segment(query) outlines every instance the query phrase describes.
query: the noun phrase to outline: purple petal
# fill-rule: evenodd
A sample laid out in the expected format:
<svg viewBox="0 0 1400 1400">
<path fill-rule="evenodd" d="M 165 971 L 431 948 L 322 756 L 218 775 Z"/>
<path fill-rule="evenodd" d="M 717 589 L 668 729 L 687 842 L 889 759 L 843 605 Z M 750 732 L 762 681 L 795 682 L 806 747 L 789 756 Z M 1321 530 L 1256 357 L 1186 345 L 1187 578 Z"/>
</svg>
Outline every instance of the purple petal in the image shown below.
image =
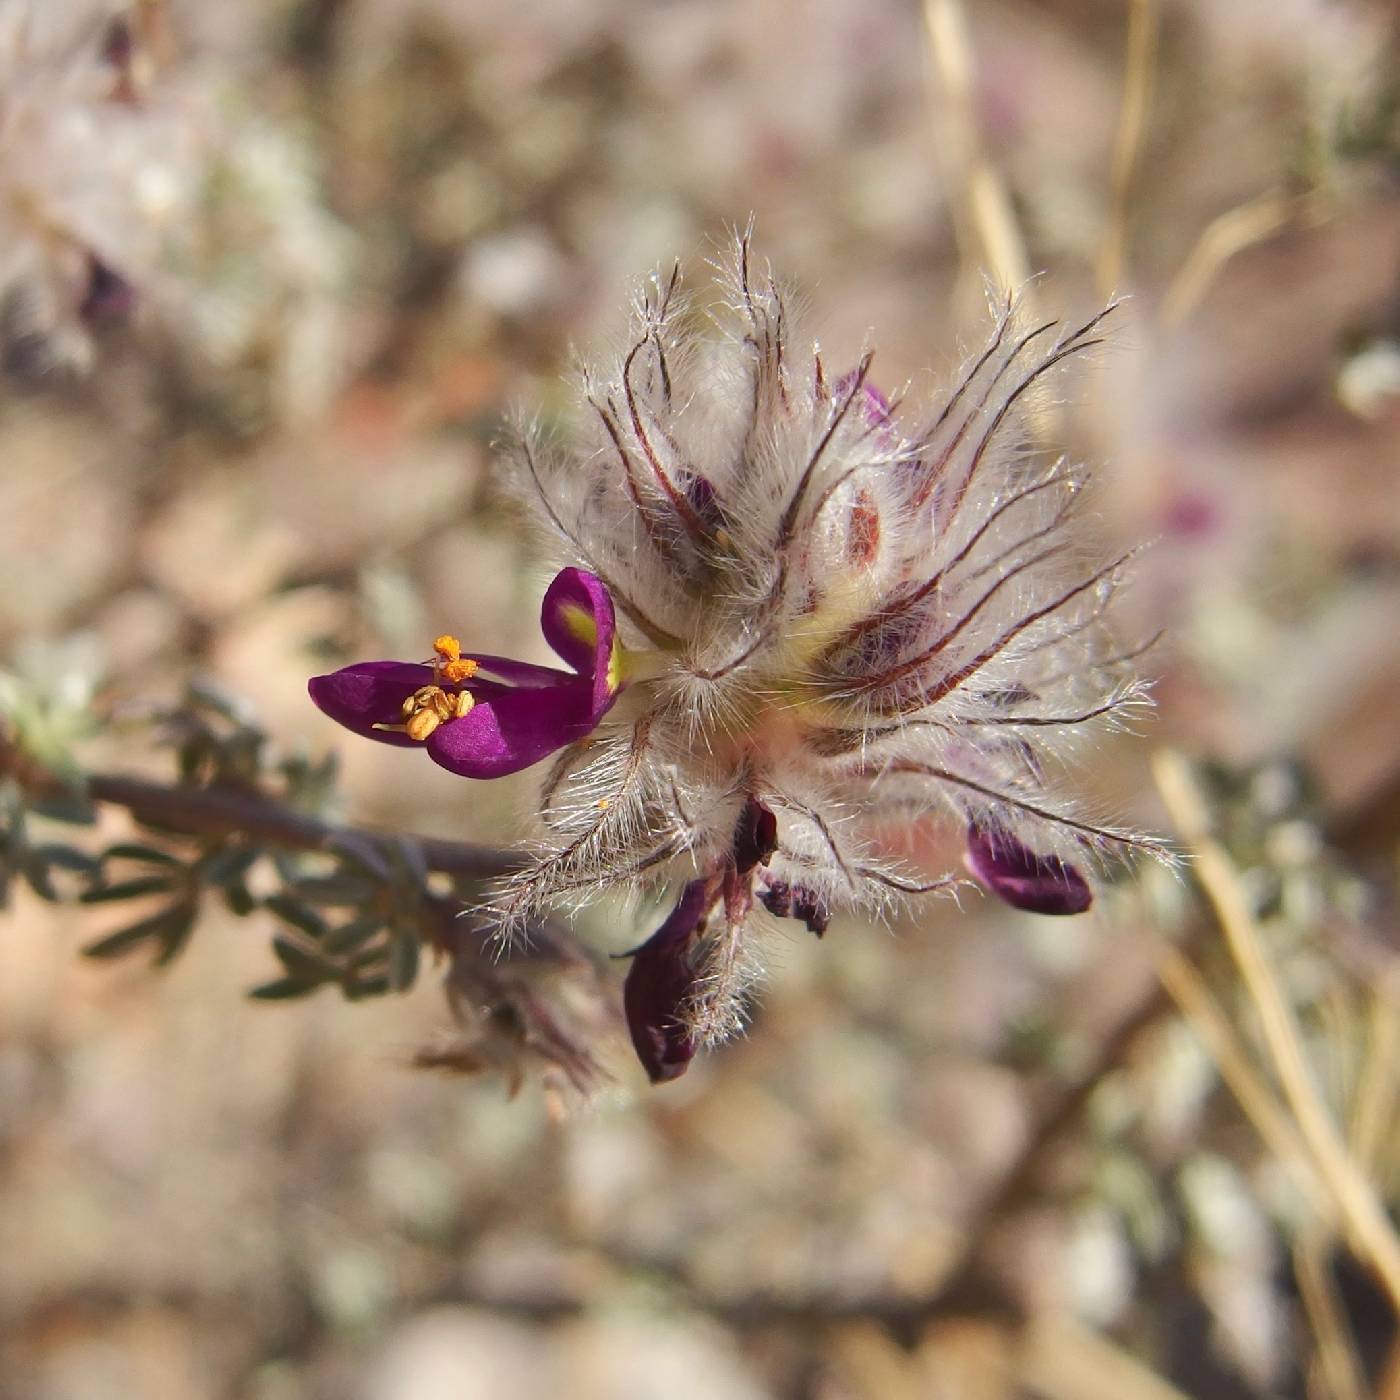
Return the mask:
<svg viewBox="0 0 1400 1400">
<path fill-rule="evenodd" d="M 466 655 L 477 662 L 480 670 L 512 685 L 530 688 L 547 688 L 574 681 L 575 675 L 556 668 L 520 661 L 510 658 L 469 651 Z"/>
<path fill-rule="evenodd" d="M 791 885 L 787 881 L 770 877 L 757 891 L 757 897 L 767 910 L 776 917 L 789 917 L 792 913 L 792 903 L 793 893 Z"/>
<path fill-rule="evenodd" d="M 792 889 L 790 917 L 803 921 L 809 932 L 821 938 L 828 928 L 831 916 L 830 905 L 825 896 L 806 887 L 797 886 Z"/>
<path fill-rule="evenodd" d="M 594 680 L 594 701 L 599 717 L 610 705 L 618 690 L 617 677 L 611 674 L 616 630 L 614 607 L 606 588 L 596 575 L 577 568 L 566 568 L 555 577 L 545 595 L 541 611 L 541 629 L 549 645 L 578 673 Z"/>
<path fill-rule="evenodd" d="M 889 401 L 882 391 L 868 381 L 863 385 L 861 406 L 867 423 L 873 427 L 881 427 L 889 423 L 891 414 Z M 850 371 L 839 378 L 833 387 L 833 398 L 839 403 L 851 392 L 857 377 L 857 371 Z"/>
<path fill-rule="evenodd" d="M 593 686 L 588 678 L 578 677 L 550 687 L 493 689 L 493 694 L 480 700 L 466 717 L 447 721 L 433 732 L 425 744 L 432 760 L 460 776 L 485 779 L 501 777 L 527 768 L 551 753 L 591 733 L 598 721 L 593 709 Z"/>
<path fill-rule="evenodd" d="M 330 674 L 312 678 L 307 685 L 311 699 L 329 717 L 361 736 L 397 746 L 413 747 L 417 744 L 404 733 L 374 729 L 375 724 L 402 724 L 401 706 L 404 700 L 420 687 L 434 683 L 433 670 L 430 666 L 393 661 L 371 661 L 354 664 Z"/>
<path fill-rule="evenodd" d="M 87 283 L 79 308 L 79 318 L 90 323 L 124 320 L 134 313 L 138 301 L 136 289 L 118 273 L 94 255 L 89 254 L 89 263 Z"/>
<path fill-rule="evenodd" d="M 755 798 L 749 797 L 741 811 L 734 835 L 733 853 L 737 874 L 747 875 L 757 866 L 766 864 L 777 848 L 777 824 L 775 815 L 770 808 Z"/>
<path fill-rule="evenodd" d="M 697 972 L 691 960 L 692 948 L 715 896 L 712 881 L 701 879 L 687 884 L 677 905 L 655 934 L 636 950 L 624 986 L 624 1007 L 633 1046 L 652 1083 L 674 1080 L 685 1072 L 698 1047 L 694 1035 L 685 1024 L 684 1015 L 696 992 Z"/>
<path fill-rule="evenodd" d="M 828 928 L 831 915 L 830 905 L 825 896 L 805 886 L 793 886 L 788 881 L 770 878 L 756 891 L 759 902 L 776 917 L 790 917 L 804 923 L 808 930 L 820 938 Z"/>
<path fill-rule="evenodd" d="M 697 472 L 687 480 L 684 488 L 686 497 L 705 529 L 714 534 L 725 522 L 725 511 L 712 482 Z"/>
<path fill-rule="evenodd" d="M 975 877 L 1006 902 L 1015 908 L 1048 915 L 1070 915 L 1085 912 L 1092 903 L 1092 892 L 1081 872 L 1054 855 L 1038 855 L 1004 832 L 986 832 L 973 825 L 969 830 L 967 841 L 967 865 Z"/>
</svg>

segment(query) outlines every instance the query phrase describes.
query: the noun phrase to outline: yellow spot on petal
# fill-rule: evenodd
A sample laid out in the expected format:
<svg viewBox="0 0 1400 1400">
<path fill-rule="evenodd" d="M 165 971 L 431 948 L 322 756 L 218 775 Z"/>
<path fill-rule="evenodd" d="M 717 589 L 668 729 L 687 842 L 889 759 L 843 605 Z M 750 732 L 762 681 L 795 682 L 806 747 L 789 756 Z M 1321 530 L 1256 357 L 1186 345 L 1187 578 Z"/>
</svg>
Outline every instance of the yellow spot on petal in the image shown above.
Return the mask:
<svg viewBox="0 0 1400 1400">
<path fill-rule="evenodd" d="M 574 637 L 590 646 L 597 645 L 597 627 L 596 620 L 590 612 L 576 604 L 565 604 L 561 610 L 561 619 L 565 627 Z"/>
</svg>

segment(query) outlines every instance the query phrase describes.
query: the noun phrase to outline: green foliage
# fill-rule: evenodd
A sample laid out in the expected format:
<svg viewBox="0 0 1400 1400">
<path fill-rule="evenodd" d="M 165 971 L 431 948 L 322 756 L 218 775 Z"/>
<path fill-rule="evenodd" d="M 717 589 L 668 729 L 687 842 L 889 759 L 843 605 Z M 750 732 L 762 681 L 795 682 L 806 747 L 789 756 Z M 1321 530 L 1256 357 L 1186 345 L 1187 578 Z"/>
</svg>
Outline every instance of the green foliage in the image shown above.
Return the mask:
<svg viewBox="0 0 1400 1400">
<path fill-rule="evenodd" d="M 240 918 L 267 918 L 273 928 L 271 948 L 281 974 L 250 991 L 257 1000 L 291 1000 L 330 985 L 352 1000 L 408 990 L 418 977 L 422 931 L 453 915 L 454 902 L 429 888 L 429 874 L 415 843 L 341 833 L 328 851 L 300 851 L 253 830 L 211 834 L 204 824 L 145 819 L 146 837 L 116 841 L 94 854 L 68 842 L 32 836 L 34 822 L 89 825 L 96 819 L 70 755 L 55 737 L 88 733 L 92 716 L 42 707 L 19 682 L 9 677 L 0 694 L 7 722 L 3 746 L 13 770 L 29 765 L 63 779 L 27 787 L 15 779 L 0 780 L 0 901 L 17 878 L 47 902 L 65 901 L 122 914 L 122 922 L 85 946 L 85 955 L 105 961 L 143 952 L 164 967 L 180 956 L 212 899 Z M 316 817 L 335 803 L 337 768 L 334 756 L 274 755 L 264 732 L 236 700 L 203 683 L 191 687 L 180 704 L 154 717 L 155 732 L 172 751 L 180 788 L 269 800 L 269 811 Z"/>
</svg>

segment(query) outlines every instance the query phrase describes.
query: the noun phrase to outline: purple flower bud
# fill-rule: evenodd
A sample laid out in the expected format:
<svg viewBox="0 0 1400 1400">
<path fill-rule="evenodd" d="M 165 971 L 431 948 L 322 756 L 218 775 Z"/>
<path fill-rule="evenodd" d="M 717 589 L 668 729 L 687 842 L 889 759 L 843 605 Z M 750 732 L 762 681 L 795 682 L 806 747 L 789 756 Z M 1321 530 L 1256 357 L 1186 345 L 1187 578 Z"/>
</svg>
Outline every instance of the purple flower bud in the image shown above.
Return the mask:
<svg viewBox="0 0 1400 1400">
<path fill-rule="evenodd" d="M 1006 902 L 1016 908 L 1046 915 L 1069 915 L 1084 912 L 1092 904 L 1092 892 L 1082 873 L 1054 855 L 1038 855 L 1005 832 L 987 832 L 974 826 L 969 829 L 967 840 L 967 865 L 975 877 Z"/>
<path fill-rule="evenodd" d="M 126 319 L 135 311 L 137 300 L 136 289 L 108 265 L 95 256 L 88 254 L 88 279 L 78 311 L 80 318 L 87 323 L 112 322 Z"/>
<path fill-rule="evenodd" d="M 825 933 L 830 921 L 830 906 L 826 898 L 812 889 L 783 880 L 769 878 L 763 887 L 756 892 L 759 902 L 776 917 L 789 917 L 802 921 L 810 931 L 820 937 Z"/>
<path fill-rule="evenodd" d="M 699 1046 L 685 1015 L 696 997 L 698 974 L 693 954 L 715 897 L 714 881 L 700 878 L 686 885 L 678 903 L 656 933 L 632 953 L 633 960 L 624 985 L 624 1008 L 633 1046 L 652 1083 L 671 1081 L 684 1073 Z"/>
<path fill-rule="evenodd" d="M 831 915 L 829 903 L 824 896 L 810 889 L 798 886 L 793 888 L 791 916 L 804 922 L 808 930 L 819 938 L 823 936 L 829 925 Z"/>
<path fill-rule="evenodd" d="M 742 876 L 750 874 L 757 866 L 766 865 L 778 846 L 776 817 L 772 810 L 755 798 L 749 797 L 741 814 L 735 831 L 733 856 L 737 873 Z"/>
<path fill-rule="evenodd" d="M 757 897 L 767 910 L 776 917 L 790 917 L 792 910 L 792 887 L 786 880 L 770 878 L 764 887 L 757 891 Z"/>
<path fill-rule="evenodd" d="M 891 406 L 886 395 L 873 384 L 867 381 L 862 386 L 862 407 L 866 422 L 873 427 L 883 427 L 891 421 Z M 852 391 L 860 372 L 853 370 L 841 376 L 834 385 L 834 398 L 839 401 Z"/>
<path fill-rule="evenodd" d="M 685 484 L 684 493 L 697 518 L 712 534 L 724 524 L 724 513 L 722 504 L 712 482 L 706 477 L 697 473 L 690 476 Z"/>
</svg>

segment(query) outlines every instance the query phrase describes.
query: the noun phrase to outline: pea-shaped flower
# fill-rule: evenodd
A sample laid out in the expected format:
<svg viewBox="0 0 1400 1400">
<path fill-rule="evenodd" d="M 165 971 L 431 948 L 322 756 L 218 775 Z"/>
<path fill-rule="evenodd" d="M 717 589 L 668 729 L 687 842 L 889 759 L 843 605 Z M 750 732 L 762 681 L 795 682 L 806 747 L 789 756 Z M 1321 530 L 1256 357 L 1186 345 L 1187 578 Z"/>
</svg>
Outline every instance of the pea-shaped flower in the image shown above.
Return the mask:
<svg viewBox="0 0 1400 1400">
<path fill-rule="evenodd" d="M 520 770 L 591 733 L 615 701 L 623 683 L 623 654 L 610 597 L 595 574 L 569 567 L 558 574 L 545 593 L 540 626 L 547 642 L 573 670 L 565 671 L 492 655 L 463 656 L 459 639 L 447 634 L 436 639 L 432 662 L 413 663 L 385 660 L 358 663 L 309 681 L 310 697 L 325 713 L 359 735 L 385 743 L 411 747 L 421 745 L 433 761 L 459 775 L 480 779 L 497 778 Z"/>
</svg>

